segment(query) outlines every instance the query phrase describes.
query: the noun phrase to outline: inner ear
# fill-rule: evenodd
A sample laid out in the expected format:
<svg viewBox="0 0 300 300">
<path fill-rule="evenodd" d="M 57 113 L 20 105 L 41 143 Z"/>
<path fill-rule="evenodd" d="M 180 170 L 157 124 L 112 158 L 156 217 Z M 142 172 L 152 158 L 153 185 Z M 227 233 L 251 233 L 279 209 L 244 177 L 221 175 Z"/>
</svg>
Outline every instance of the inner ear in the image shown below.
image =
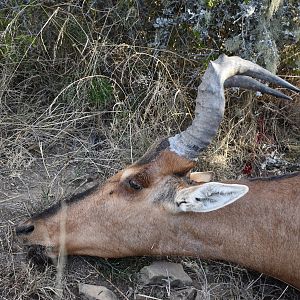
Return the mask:
<svg viewBox="0 0 300 300">
<path fill-rule="evenodd" d="M 234 202 L 239 199 L 247 193 L 249 189 L 247 185 L 233 184 L 226 184 L 215 182 L 204 183 L 204 184 L 187 188 L 182 189 L 177 192 L 175 199 L 176 210 L 179 211 L 186 212 L 190 211 L 195 212 L 208 212 L 216 210 L 224 207 Z"/>
</svg>

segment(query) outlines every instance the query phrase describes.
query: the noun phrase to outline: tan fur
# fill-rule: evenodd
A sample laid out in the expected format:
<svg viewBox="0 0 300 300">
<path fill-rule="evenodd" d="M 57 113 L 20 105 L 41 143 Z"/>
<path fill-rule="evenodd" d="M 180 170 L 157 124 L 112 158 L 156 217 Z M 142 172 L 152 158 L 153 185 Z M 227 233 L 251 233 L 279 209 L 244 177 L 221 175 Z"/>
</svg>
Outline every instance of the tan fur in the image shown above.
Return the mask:
<svg viewBox="0 0 300 300">
<path fill-rule="evenodd" d="M 238 181 L 249 187 L 249 193 L 236 202 L 216 211 L 205 213 L 172 213 L 168 207 L 172 204 L 172 191 L 196 183 L 190 182 L 182 174 L 187 174 L 195 164 L 164 149 L 153 161 L 143 165 L 132 165 L 109 179 L 101 188 L 81 201 L 76 202 L 67 207 L 66 218 L 62 218 L 62 210 L 48 217 L 38 218 L 28 221 L 27 224 L 34 224 L 35 228 L 32 233 L 24 236 L 24 241 L 30 244 L 39 244 L 50 246 L 52 255 L 58 255 L 60 222 L 65 222 L 66 234 L 65 250 L 71 255 L 90 255 L 104 257 L 117 257 L 147 255 L 173 255 L 196 256 L 233 262 L 277 278 L 300 289 L 300 175 L 275 181 Z M 144 187 L 140 190 L 133 190 L 128 182 L 131 177 Z"/>
<path fill-rule="evenodd" d="M 214 172 L 210 171 L 206 171 L 208 172 L 193 172 L 189 174 L 190 179 L 196 182 L 200 183 L 209 182 L 213 179 L 214 175 Z"/>
</svg>

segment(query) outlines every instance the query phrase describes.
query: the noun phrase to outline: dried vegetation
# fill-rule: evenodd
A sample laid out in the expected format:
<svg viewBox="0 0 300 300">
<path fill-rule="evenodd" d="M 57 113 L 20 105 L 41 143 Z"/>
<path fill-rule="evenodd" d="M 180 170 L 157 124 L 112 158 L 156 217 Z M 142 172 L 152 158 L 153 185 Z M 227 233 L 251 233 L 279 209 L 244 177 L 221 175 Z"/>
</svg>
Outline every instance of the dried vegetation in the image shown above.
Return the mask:
<svg viewBox="0 0 300 300">
<path fill-rule="evenodd" d="M 103 180 L 140 156 L 157 137 L 167 136 L 185 127 L 192 119 L 196 89 L 209 60 L 214 59 L 221 53 L 236 54 L 260 63 L 299 86 L 300 82 L 299 16 L 300 8 L 298 1 L 154 1 L 25 1 L 3 0 L 0 4 L 0 195 L 0 264 L 2 271 L 0 277 L 0 299 L 53 299 L 63 293 L 63 299 L 77 299 L 77 282 L 102 283 L 114 289 L 121 299 L 133 299 L 136 292 L 163 299 L 168 298 L 167 286 L 142 289 L 133 275 L 152 258 L 133 258 L 117 260 L 107 260 L 92 258 L 70 258 L 60 280 L 55 267 L 41 262 L 37 266 L 26 256 L 27 252 L 13 240 L 13 226 L 33 212 L 38 211 L 64 196 L 84 188 L 93 179 Z M 268 175 L 299 170 L 300 162 L 300 101 L 299 96 L 292 94 L 294 101 L 290 103 L 243 91 L 232 90 L 227 92 L 227 111 L 219 132 L 212 145 L 201 157 L 199 169 L 213 169 L 218 179 L 246 176 Z M 300 295 L 290 287 L 255 273 L 250 273 L 238 267 L 221 263 L 178 258 L 203 292 L 203 299 L 299 299 Z"/>
</svg>

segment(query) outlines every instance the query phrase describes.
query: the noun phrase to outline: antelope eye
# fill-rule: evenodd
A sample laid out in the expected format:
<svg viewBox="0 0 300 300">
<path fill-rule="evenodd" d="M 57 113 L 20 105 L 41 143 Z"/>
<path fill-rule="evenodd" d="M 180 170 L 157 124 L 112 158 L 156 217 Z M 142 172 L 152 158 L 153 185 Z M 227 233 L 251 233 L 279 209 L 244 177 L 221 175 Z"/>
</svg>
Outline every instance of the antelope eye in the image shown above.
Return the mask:
<svg viewBox="0 0 300 300">
<path fill-rule="evenodd" d="M 132 179 L 130 179 L 129 182 L 128 181 L 130 187 L 135 190 L 141 190 L 143 187 L 141 184 L 136 181 Z"/>
<path fill-rule="evenodd" d="M 173 174 L 177 177 L 186 177 L 188 172 L 179 172 L 177 173 Z"/>
</svg>

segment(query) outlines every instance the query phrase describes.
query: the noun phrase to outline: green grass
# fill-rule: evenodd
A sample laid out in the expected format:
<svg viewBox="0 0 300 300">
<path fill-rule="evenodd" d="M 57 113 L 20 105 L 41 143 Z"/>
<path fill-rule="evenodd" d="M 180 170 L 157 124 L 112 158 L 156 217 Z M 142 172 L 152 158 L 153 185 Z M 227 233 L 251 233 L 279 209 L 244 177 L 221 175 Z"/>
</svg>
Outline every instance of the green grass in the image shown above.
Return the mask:
<svg viewBox="0 0 300 300">
<path fill-rule="evenodd" d="M 113 87 L 107 78 L 96 78 L 96 79 L 92 79 L 91 84 L 91 86 L 88 93 L 88 98 L 92 105 L 94 105 L 98 108 L 101 109 L 105 109 L 112 100 L 113 98 Z"/>
</svg>

